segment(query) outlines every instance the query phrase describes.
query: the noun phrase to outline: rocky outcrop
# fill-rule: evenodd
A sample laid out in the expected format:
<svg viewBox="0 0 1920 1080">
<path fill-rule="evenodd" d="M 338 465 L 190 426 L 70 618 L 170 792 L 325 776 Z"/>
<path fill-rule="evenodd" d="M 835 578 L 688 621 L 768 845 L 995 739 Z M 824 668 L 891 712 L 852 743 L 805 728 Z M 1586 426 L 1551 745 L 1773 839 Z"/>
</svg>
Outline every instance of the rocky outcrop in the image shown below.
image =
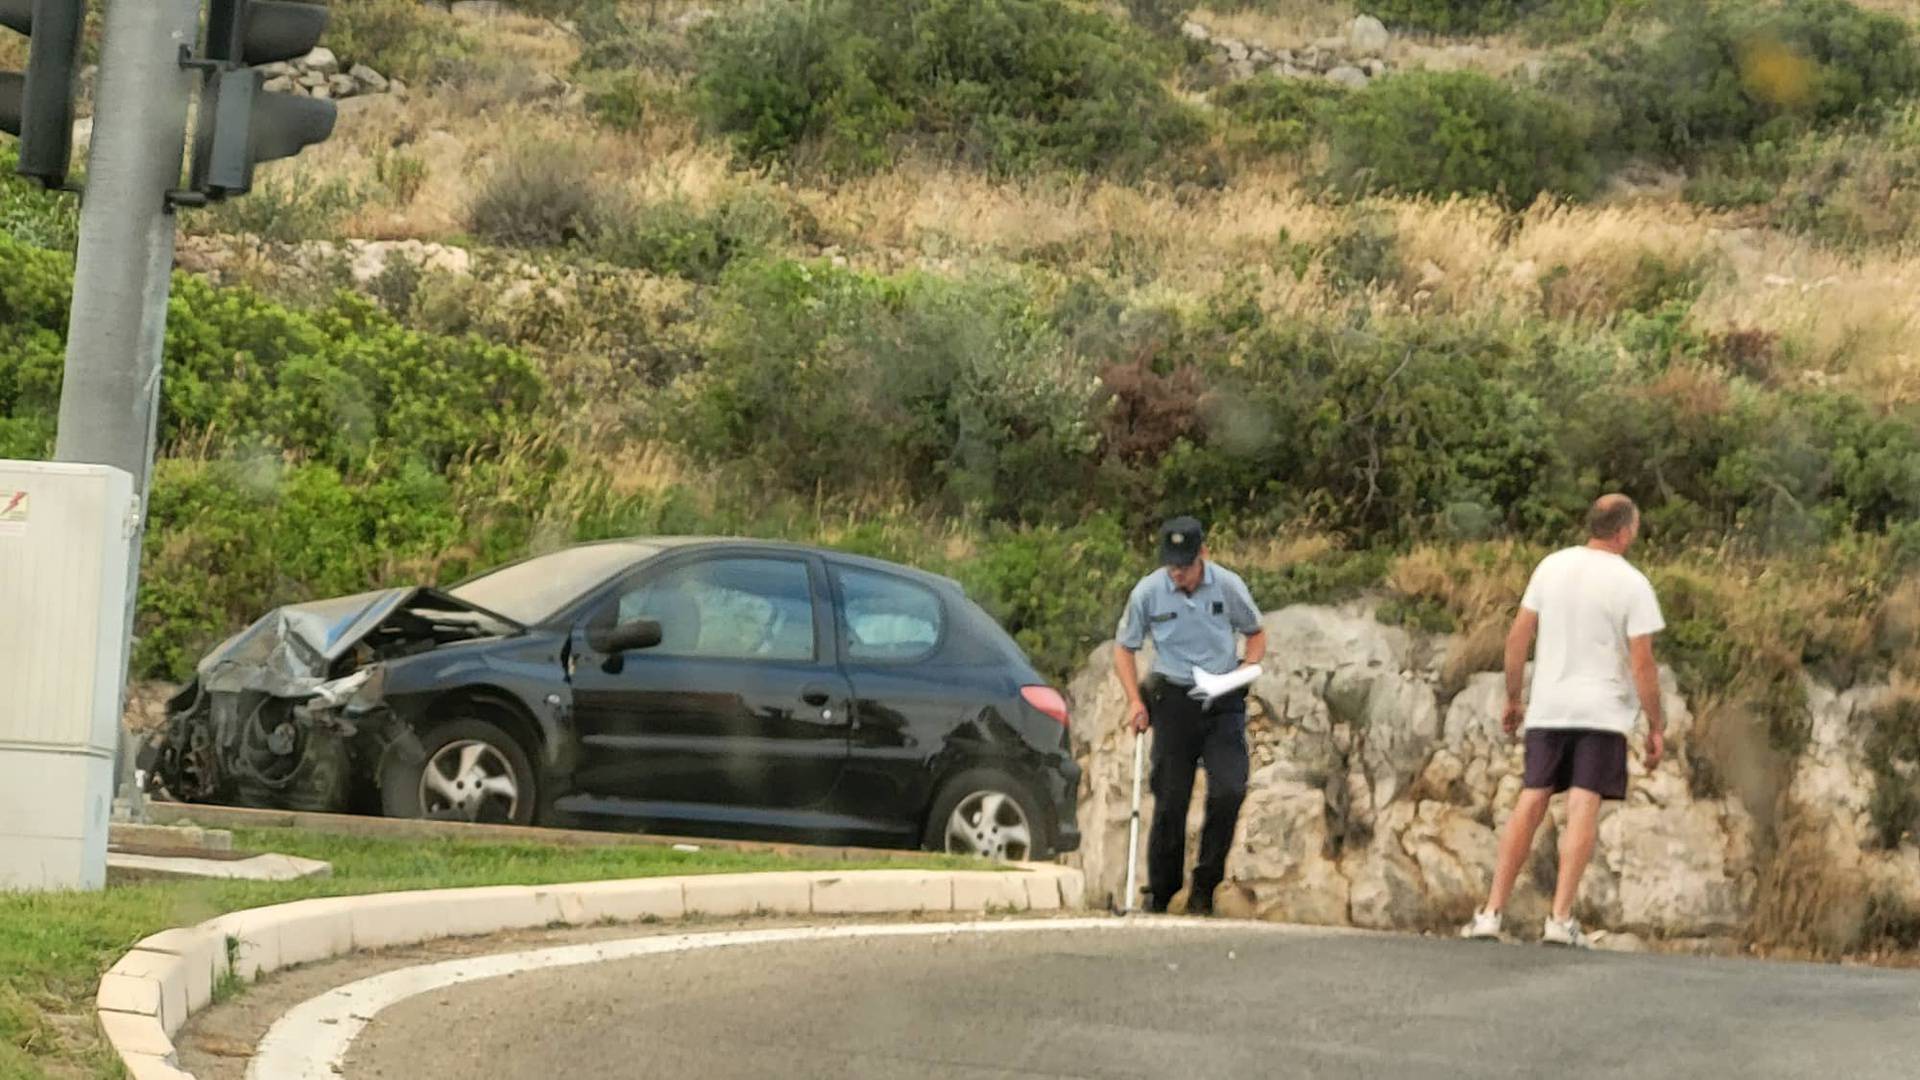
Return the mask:
<svg viewBox="0 0 1920 1080">
<path fill-rule="evenodd" d="M 262 65 L 260 69 L 266 78 L 263 88 L 272 92 L 291 93 L 323 99 L 344 99 L 377 94 L 391 94 L 404 98 L 408 93 L 408 87 L 398 79 L 390 79 L 364 64 L 343 65 L 338 56 L 328 48 L 320 47 L 295 60 Z"/>
<path fill-rule="evenodd" d="M 1291 607 L 1265 616 L 1270 645 L 1265 675 L 1253 685 L 1248 735 L 1254 771 L 1228 867 L 1228 888 L 1262 919 L 1389 929 L 1439 929 L 1457 924 L 1484 898 L 1495 860 L 1497 833 L 1521 792 L 1522 748 L 1499 730 L 1505 687 L 1497 672 L 1474 676 L 1449 700 L 1438 679 L 1451 641 L 1422 641 L 1376 622 L 1366 608 Z M 1590 926 L 1613 932 L 1616 947 L 1633 947 L 1642 939 L 1725 939 L 1743 933 L 1754 913 L 1763 870 L 1754 819 L 1736 796 L 1696 797 L 1691 790 L 1688 749 L 1693 720 L 1669 673 L 1663 673 L 1669 726 L 1669 754 L 1651 775 L 1643 769 L 1643 736 L 1632 738 L 1630 796 L 1604 810 L 1598 850 L 1584 883 L 1577 911 Z M 1863 855 L 1871 788 L 1859 726 L 1847 720 L 1870 695 L 1814 691 L 1812 746 L 1789 795 L 1811 820 L 1832 820 L 1818 848 L 1861 881 L 1920 900 L 1920 851 Z M 1132 737 L 1121 730 L 1124 699 L 1112 673 L 1110 644 L 1095 652 L 1073 685 L 1075 750 L 1085 770 L 1081 815 L 1085 846 L 1078 856 L 1094 904 L 1117 899 L 1125 874 Z M 1510 913 L 1522 925 L 1544 917 L 1564 809 L 1556 799 L 1553 821 L 1543 827 Z M 1197 834 L 1204 791 L 1197 791 L 1190 821 Z"/>
<path fill-rule="evenodd" d="M 1348 22 L 1341 33 L 1293 46 L 1275 46 L 1217 35 L 1202 23 L 1190 20 L 1182 25 L 1182 36 L 1207 48 L 1209 59 L 1230 80 L 1246 79 L 1262 74 L 1301 79 L 1322 79 L 1350 88 L 1364 87 L 1370 80 L 1386 73 L 1391 65 L 1386 58 L 1392 35 L 1377 18 L 1361 14 Z"/>
</svg>

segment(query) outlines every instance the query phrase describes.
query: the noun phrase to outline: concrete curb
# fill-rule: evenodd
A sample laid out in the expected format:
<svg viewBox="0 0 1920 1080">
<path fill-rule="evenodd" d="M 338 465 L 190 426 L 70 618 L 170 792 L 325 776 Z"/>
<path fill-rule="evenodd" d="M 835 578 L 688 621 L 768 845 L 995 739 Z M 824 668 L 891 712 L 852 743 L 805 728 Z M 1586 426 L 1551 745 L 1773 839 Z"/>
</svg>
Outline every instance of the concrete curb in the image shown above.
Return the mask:
<svg viewBox="0 0 1920 1080">
<path fill-rule="evenodd" d="M 339 957 L 358 950 L 403 946 L 447 937 L 480 936 L 504 931 L 712 915 L 1029 911 L 1076 910 L 1084 907 L 1084 880 L 1079 869 L 1024 863 L 1008 871 L 811 871 L 651 878 L 540 886 L 500 886 L 313 899 L 230 913 L 192 927 L 165 931 L 142 940 L 103 976 L 95 1001 L 100 1030 L 135 1080 L 193 1080 L 178 1064 L 172 1039 L 194 1013 L 210 1004 L 216 986 L 232 976 L 250 982 L 283 968 Z"/>
</svg>

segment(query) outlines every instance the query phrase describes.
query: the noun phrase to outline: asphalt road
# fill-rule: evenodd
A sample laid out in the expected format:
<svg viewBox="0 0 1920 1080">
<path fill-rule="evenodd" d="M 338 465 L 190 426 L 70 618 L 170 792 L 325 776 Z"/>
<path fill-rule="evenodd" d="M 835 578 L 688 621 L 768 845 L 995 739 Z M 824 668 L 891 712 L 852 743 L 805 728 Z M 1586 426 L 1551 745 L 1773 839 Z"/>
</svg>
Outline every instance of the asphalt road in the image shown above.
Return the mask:
<svg viewBox="0 0 1920 1080">
<path fill-rule="evenodd" d="M 479 982 L 415 998 L 383 1012 L 362 1035 L 347 1060 L 348 1078 L 582 1077 L 813 1078 L 1164 1077 L 1914 1077 L 1920 1066 L 1920 973 L 1568 951 L 1531 946 L 1163 925 L 1142 929 L 785 943 L 667 955 Z"/>
</svg>

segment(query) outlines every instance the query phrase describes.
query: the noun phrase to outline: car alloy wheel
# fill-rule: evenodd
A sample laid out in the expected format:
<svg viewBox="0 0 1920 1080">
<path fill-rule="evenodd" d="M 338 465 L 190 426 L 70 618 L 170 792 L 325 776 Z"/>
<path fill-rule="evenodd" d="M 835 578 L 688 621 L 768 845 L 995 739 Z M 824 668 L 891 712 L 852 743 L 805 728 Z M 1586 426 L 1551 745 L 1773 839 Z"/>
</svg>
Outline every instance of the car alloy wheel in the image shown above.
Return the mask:
<svg viewBox="0 0 1920 1080">
<path fill-rule="evenodd" d="M 962 798 L 949 817 L 945 833 L 945 849 L 948 854 L 970 855 L 1001 861 L 1027 861 L 1032 855 L 1032 829 L 1018 801 L 1010 795 L 996 791 L 977 791 Z"/>
<path fill-rule="evenodd" d="M 520 792 L 511 763 L 498 748 L 480 740 L 467 739 L 450 742 L 432 755 L 421 773 L 419 798 L 426 817 L 474 821 L 512 821 L 520 804 Z"/>
</svg>

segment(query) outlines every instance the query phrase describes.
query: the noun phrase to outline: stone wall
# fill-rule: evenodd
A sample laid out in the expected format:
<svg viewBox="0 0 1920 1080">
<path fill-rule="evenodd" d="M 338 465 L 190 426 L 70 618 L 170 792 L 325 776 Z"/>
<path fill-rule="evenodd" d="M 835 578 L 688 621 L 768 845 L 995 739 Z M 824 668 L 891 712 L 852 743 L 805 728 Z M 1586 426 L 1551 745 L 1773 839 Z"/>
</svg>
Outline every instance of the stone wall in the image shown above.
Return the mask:
<svg viewBox="0 0 1920 1080">
<path fill-rule="evenodd" d="M 1252 689 L 1248 732 L 1254 773 L 1217 907 L 1266 919 L 1386 929 L 1448 929 L 1465 919 L 1484 896 L 1495 860 L 1497 833 L 1521 792 L 1522 747 L 1499 730 L 1504 688 L 1499 673 L 1478 674 L 1450 701 L 1439 687 L 1450 639 L 1423 640 L 1376 622 L 1366 608 L 1301 607 L 1269 613 L 1266 672 Z M 1630 796 L 1604 810 L 1598 850 L 1583 886 L 1576 914 L 1626 948 L 1644 938 L 1687 939 L 1724 948 L 1746 933 L 1765 871 L 1753 819 L 1738 797 L 1695 798 L 1690 789 L 1690 714 L 1669 673 L 1663 672 L 1669 727 L 1668 756 L 1651 776 L 1643 769 L 1643 735 L 1632 738 Z M 1819 850 L 1862 894 L 1878 888 L 1920 901 L 1920 851 L 1870 852 L 1864 846 L 1871 781 L 1855 715 L 1877 692 L 1813 689 L 1814 737 L 1785 803 L 1784 815 L 1820 824 Z M 1080 816 L 1085 846 L 1074 859 L 1086 872 L 1091 905 L 1114 903 L 1124 882 L 1132 737 L 1123 731 L 1124 698 L 1112 674 L 1110 644 L 1097 650 L 1073 684 L 1075 753 L 1085 769 Z M 1510 927 L 1523 932 L 1545 916 L 1564 801 L 1558 799 L 1510 908 Z M 1189 828 L 1197 836 L 1204 791 L 1196 792 Z M 1143 835 L 1153 802 L 1149 791 L 1143 810 Z"/>
<path fill-rule="evenodd" d="M 1199 22 L 1188 20 L 1181 29 L 1187 39 L 1205 46 L 1210 60 L 1231 80 L 1246 79 L 1261 74 L 1300 79 L 1324 79 L 1349 88 L 1362 87 L 1389 70 L 1391 63 L 1386 57 L 1391 35 L 1379 20 L 1363 14 L 1349 21 L 1340 33 L 1293 46 L 1274 46 L 1218 34 Z"/>
</svg>

